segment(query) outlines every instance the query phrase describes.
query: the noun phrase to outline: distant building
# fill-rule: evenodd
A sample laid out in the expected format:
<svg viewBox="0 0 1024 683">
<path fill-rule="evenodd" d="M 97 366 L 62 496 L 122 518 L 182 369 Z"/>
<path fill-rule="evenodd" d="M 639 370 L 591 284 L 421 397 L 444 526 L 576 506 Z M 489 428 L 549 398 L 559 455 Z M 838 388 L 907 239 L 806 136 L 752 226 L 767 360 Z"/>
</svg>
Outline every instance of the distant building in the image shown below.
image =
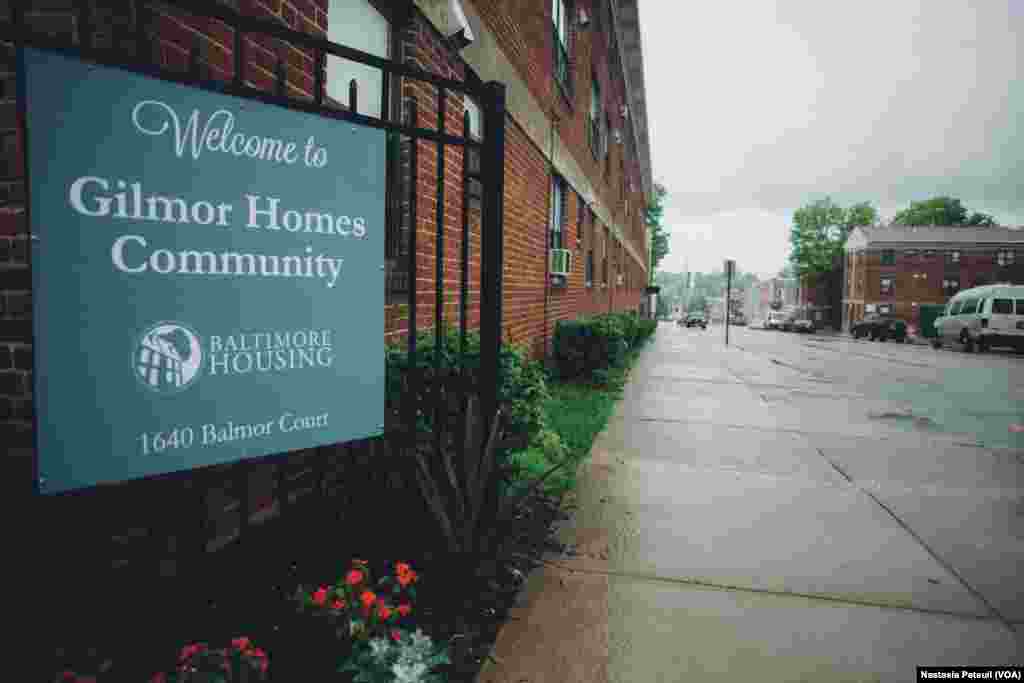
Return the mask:
<svg viewBox="0 0 1024 683">
<path fill-rule="evenodd" d="M 858 227 L 853 230 L 846 244 L 843 267 L 842 325 L 845 329 L 868 313 L 890 313 L 912 324 L 918 324 L 918 307 L 922 304 L 943 304 L 958 291 L 985 284 L 1000 282 L 1024 284 L 1024 229 L 999 227 L 923 226 Z"/>
</svg>

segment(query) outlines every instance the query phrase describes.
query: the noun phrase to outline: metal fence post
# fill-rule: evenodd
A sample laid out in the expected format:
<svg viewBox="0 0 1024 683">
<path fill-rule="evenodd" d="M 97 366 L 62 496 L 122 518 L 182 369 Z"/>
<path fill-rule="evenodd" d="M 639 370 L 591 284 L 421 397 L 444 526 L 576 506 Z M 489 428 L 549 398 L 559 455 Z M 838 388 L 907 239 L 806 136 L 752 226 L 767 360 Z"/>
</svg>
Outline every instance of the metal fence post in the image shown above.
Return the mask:
<svg viewBox="0 0 1024 683">
<path fill-rule="evenodd" d="M 481 236 L 481 282 L 480 305 L 481 365 L 480 388 L 484 422 L 488 434 L 498 405 L 500 347 L 502 332 L 503 205 L 504 177 L 504 153 L 506 105 L 506 87 L 502 82 L 487 82 L 483 99 L 485 137 L 482 151 L 481 170 L 484 179 Z"/>
</svg>

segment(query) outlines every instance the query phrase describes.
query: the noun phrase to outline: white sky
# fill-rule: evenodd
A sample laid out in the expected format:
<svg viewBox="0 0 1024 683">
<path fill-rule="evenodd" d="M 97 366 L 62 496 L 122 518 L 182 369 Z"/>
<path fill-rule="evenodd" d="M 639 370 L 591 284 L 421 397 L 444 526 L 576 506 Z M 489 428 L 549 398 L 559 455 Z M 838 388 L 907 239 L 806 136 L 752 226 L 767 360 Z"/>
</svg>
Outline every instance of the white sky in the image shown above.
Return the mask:
<svg viewBox="0 0 1024 683">
<path fill-rule="evenodd" d="M 786 261 L 791 213 L 809 201 L 828 196 L 843 204 L 870 200 L 886 219 L 914 201 L 944 193 L 961 199 L 968 209 L 992 213 L 1001 224 L 1024 225 L 1024 0 L 715 0 L 711 2 L 645 1 L 639 6 L 644 56 L 648 117 L 654 175 L 669 191 L 664 224 L 672 231 L 671 250 L 660 269 L 672 271 L 720 269 L 723 258 L 735 258 L 740 270 L 768 275 L 777 272 Z"/>
</svg>

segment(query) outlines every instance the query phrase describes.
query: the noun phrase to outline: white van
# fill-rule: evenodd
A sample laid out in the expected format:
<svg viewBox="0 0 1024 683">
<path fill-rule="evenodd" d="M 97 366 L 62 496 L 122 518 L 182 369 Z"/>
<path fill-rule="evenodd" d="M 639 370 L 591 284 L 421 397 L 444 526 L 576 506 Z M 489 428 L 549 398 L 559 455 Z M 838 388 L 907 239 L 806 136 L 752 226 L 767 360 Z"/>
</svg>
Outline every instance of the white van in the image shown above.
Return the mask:
<svg viewBox="0 0 1024 683">
<path fill-rule="evenodd" d="M 937 347 L 945 342 L 962 344 L 966 352 L 977 348 L 980 352 L 995 346 L 1006 346 L 1024 350 L 1024 285 L 994 284 L 961 291 L 949 301 L 943 314 L 934 323 L 939 338 L 933 344 Z"/>
</svg>

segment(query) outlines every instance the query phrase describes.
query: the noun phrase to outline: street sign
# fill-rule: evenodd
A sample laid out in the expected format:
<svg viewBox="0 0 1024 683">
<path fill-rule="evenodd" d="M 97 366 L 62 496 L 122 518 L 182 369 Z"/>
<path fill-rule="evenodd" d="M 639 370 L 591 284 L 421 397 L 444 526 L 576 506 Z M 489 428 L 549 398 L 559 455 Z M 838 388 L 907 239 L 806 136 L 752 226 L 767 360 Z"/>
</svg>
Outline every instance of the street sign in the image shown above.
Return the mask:
<svg viewBox="0 0 1024 683">
<path fill-rule="evenodd" d="M 100 66 L 50 52 L 21 49 L 19 84 L 27 122 L 32 259 L 38 471 L 41 493 L 53 493 L 368 437 L 382 432 L 384 420 L 384 269 L 385 131 Z"/>
</svg>

